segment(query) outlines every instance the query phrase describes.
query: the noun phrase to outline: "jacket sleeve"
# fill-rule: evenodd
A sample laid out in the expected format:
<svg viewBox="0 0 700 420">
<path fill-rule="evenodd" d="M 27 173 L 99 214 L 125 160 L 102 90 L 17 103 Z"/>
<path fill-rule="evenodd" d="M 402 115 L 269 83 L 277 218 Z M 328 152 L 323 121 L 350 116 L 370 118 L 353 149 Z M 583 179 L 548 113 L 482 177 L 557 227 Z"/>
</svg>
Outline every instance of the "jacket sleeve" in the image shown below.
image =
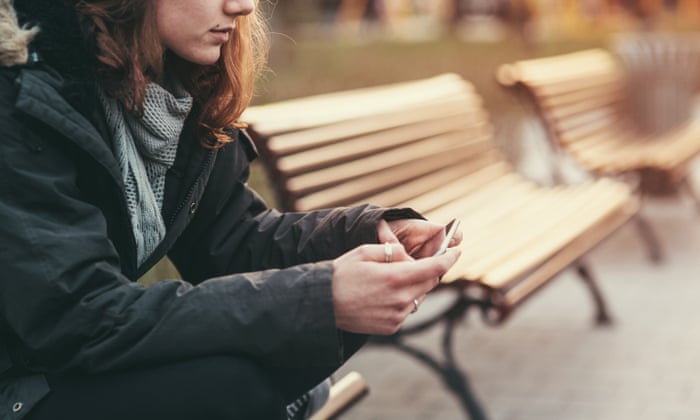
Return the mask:
<svg viewBox="0 0 700 420">
<path fill-rule="evenodd" d="M 242 134 L 225 152 L 220 153 L 197 214 L 170 254 L 171 258 L 184 278 L 193 283 L 197 283 L 207 278 L 233 273 L 288 267 L 298 264 L 332 259 L 361 244 L 378 242 L 376 227 L 380 219 L 418 218 L 423 217 L 411 209 L 387 209 L 371 205 L 343 208 L 326 209 L 308 212 L 291 212 L 283 213 L 269 208 L 259 196 L 247 187 L 249 160 L 255 156 L 255 151 L 250 139 Z"/>
<path fill-rule="evenodd" d="M 97 372 L 211 354 L 241 354 L 267 365 L 303 367 L 340 364 L 342 358 L 333 313 L 330 283 L 332 267 L 330 262 L 305 263 L 281 270 L 273 269 L 210 279 L 196 286 L 180 281 L 165 281 L 148 288 L 130 281 L 121 274 L 119 256 L 108 238 L 106 222 L 101 211 L 87 199 L 78 187 L 80 175 L 73 157 L 79 152 L 64 141 L 39 136 L 51 132 L 39 125 L 27 127 L 6 107 L 0 106 L 0 125 L 3 133 L 0 139 L 0 264 L 3 268 L 0 284 L 0 315 L 7 330 L 0 331 L 0 337 L 11 337 L 21 345 L 22 353 L 43 369 L 56 372 L 71 371 Z"/>
</svg>

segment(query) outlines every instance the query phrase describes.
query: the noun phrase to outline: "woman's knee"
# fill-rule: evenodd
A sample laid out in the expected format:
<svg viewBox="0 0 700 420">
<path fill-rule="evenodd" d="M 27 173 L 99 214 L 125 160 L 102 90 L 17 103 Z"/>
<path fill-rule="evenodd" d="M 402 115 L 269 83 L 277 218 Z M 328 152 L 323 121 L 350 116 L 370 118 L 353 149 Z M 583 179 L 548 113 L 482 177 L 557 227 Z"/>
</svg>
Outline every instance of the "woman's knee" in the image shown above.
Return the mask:
<svg viewBox="0 0 700 420">
<path fill-rule="evenodd" d="M 98 418 L 104 420 L 147 420 L 166 419 L 170 420 L 191 419 L 223 420 L 238 419 L 268 419 L 273 420 L 286 418 L 286 405 L 278 386 L 260 366 L 247 359 L 230 357 L 207 357 L 103 375 L 47 376 L 51 392 L 30 414 L 29 418 L 39 420 L 61 418 Z"/>
<path fill-rule="evenodd" d="M 196 366 L 193 370 L 193 382 L 190 388 L 192 393 L 190 401 L 198 401 L 200 418 L 215 419 L 253 418 L 268 419 L 286 419 L 285 401 L 278 387 L 269 376 L 265 370 L 252 361 L 242 358 L 221 356 L 202 359 L 196 362 Z"/>
</svg>

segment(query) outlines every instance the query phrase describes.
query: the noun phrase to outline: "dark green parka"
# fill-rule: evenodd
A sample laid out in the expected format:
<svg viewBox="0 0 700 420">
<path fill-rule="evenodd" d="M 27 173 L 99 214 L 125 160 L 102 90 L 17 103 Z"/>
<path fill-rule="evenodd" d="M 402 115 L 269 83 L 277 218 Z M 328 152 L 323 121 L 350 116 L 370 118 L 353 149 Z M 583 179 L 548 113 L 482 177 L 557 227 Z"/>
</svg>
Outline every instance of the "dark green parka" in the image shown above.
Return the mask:
<svg viewBox="0 0 700 420">
<path fill-rule="evenodd" d="M 369 206 L 304 213 L 283 214 L 268 208 L 246 185 L 249 163 L 257 154 L 244 132 L 231 132 L 237 140 L 215 151 L 203 148 L 190 136 L 191 124 L 186 124 L 173 168 L 167 174 L 163 211 L 168 233 L 152 257 L 137 268 L 135 245 L 126 208 L 121 175 L 103 126 L 90 72 L 81 56 L 86 53 L 74 15 L 62 0 L 20 0 L 16 6 L 20 20 L 40 25 L 41 31 L 31 45 L 9 46 L 0 39 L 0 127 L 0 419 L 22 418 L 49 390 L 44 375 L 48 373 L 80 372 L 90 374 L 213 354 L 237 354 L 265 365 L 285 367 L 338 366 L 344 362 L 343 335 L 336 330 L 331 293 L 332 258 L 362 243 L 376 242 L 376 223 L 380 218 L 419 217 L 409 210 L 383 210 Z M 134 281 L 167 254 L 185 280 L 168 280 L 147 288 Z M 23 37 L 9 0 L 0 0 L 0 38 Z"/>
</svg>

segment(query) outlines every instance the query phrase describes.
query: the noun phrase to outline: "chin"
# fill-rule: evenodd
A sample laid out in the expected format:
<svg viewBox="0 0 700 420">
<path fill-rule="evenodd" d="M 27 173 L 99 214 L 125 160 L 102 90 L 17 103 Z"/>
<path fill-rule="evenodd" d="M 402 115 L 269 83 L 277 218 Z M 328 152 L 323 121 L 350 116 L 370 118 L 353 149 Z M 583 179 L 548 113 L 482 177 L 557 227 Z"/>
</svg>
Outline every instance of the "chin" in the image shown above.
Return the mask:
<svg viewBox="0 0 700 420">
<path fill-rule="evenodd" d="M 211 65 L 215 64 L 219 61 L 220 57 L 220 53 L 218 53 L 214 55 L 209 55 L 204 57 L 200 56 L 190 60 L 187 60 L 195 64 L 202 65 Z"/>
<path fill-rule="evenodd" d="M 221 56 L 221 47 L 215 48 L 202 48 L 188 53 L 184 52 L 180 54 L 176 53 L 180 58 L 188 62 L 199 65 L 211 65 L 216 64 L 219 60 Z"/>
</svg>

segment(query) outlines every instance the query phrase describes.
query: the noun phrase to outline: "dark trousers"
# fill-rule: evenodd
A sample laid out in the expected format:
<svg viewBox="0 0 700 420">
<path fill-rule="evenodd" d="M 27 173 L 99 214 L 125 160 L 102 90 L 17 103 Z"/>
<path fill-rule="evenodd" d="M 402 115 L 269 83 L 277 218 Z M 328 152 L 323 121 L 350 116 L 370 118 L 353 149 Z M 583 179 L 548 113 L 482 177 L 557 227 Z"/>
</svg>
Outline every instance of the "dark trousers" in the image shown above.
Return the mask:
<svg viewBox="0 0 700 420">
<path fill-rule="evenodd" d="M 108 374 L 84 376 L 70 376 L 46 375 L 51 392 L 30 411 L 25 420 L 185 420 L 286 419 L 286 405 L 331 375 L 338 366 L 300 369 L 265 369 L 247 359 L 230 356 L 213 356 Z M 354 353 L 366 340 L 350 334 L 343 334 L 345 338 L 345 349 L 348 354 Z"/>
</svg>

